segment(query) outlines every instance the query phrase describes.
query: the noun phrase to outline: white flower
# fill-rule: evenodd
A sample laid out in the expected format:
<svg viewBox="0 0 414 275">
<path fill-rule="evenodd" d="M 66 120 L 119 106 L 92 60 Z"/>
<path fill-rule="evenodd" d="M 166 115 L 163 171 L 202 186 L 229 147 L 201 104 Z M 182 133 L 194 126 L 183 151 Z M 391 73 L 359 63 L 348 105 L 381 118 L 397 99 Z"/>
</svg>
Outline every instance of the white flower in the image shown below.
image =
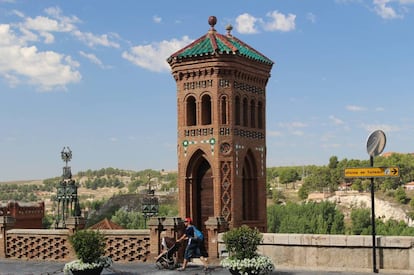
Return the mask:
<svg viewBox="0 0 414 275">
<path fill-rule="evenodd" d="M 64 269 L 63 267 L 64 274 L 70 274 L 71 269 L 72 270 L 84 270 L 97 268 L 101 267 L 105 268 L 110 267 L 113 263 L 112 259 L 110 257 L 104 256 L 99 258 L 97 262 L 91 263 L 85 263 L 78 259 L 65 264 Z"/>
<path fill-rule="evenodd" d="M 242 274 L 270 274 L 274 270 L 274 266 L 270 258 L 261 255 L 252 258 L 238 259 L 231 258 L 231 257 L 223 259 L 220 263 L 224 268 L 236 270 L 241 271 Z"/>
</svg>

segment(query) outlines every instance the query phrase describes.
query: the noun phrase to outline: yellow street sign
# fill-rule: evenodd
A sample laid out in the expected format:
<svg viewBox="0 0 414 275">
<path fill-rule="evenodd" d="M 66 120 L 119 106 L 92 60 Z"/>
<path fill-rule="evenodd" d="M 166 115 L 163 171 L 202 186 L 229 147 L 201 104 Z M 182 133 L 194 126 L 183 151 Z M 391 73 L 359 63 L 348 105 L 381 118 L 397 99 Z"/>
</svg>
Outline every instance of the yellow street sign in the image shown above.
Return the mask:
<svg viewBox="0 0 414 275">
<path fill-rule="evenodd" d="M 373 167 L 369 168 L 346 168 L 344 174 L 345 177 L 350 178 L 364 178 L 385 177 L 399 177 L 399 168 L 397 167 Z"/>
</svg>

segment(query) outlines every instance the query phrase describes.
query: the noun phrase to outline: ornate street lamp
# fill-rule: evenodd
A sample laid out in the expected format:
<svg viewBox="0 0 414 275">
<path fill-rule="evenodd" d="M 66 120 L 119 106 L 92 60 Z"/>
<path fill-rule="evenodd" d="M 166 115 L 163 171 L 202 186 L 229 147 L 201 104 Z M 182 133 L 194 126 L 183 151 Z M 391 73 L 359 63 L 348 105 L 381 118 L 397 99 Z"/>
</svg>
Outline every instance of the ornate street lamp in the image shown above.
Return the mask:
<svg viewBox="0 0 414 275">
<path fill-rule="evenodd" d="M 155 196 L 155 190 L 151 190 L 151 176 L 152 175 L 148 174 L 148 187 L 146 195 L 143 197 L 141 207 L 145 220 L 145 228 L 146 226 L 148 217 L 149 218 L 158 215 L 159 208 L 159 204 L 158 197 Z"/>
<path fill-rule="evenodd" d="M 68 166 L 68 162 L 72 159 L 72 152 L 69 147 L 64 147 L 61 153 L 61 157 L 65 164 L 63 171 L 62 178 L 57 189 L 56 202 L 57 200 L 57 214 L 55 217 L 55 229 L 62 229 L 66 228 L 68 218 L 73 217 L 79 217 L 81 213 L 80 207 L 77 194 L 77 187 L 74 180 L 72 178 L 71 167 Z"/>
</svg>

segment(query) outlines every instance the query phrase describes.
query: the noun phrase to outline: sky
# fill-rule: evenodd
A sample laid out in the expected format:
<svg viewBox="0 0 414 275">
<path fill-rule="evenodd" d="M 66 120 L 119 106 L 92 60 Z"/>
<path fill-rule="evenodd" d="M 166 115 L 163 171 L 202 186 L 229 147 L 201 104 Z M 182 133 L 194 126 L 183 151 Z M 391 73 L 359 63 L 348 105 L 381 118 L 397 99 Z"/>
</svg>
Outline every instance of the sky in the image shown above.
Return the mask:
<svg viewBox="0 0 414 275">
<path fill-rule="evenodd" d="M 414 0 L 280 0 L 198 1 L 74 0 L 68 1 L 30 0 L 0 0 L 0 181 L 42 179 L 60 176 L 65 164 L 61 158 L 61 149 L 69 147 L 73 156 L 70 164 L 73 173 L 110 167 L 138 171 L 146 169 L 177 170 L 177 131 L 176 86 L 166 59 L 172 54 L 209 32 L 208 16 L 217 16 L 216 30 L 223 35 L 228 24 L 233 26 L 232 35 L 259 51 L 274 62 L 266 90 L 267 166 L 328 165 L 331 155 L 343 159 L 368 159 L 367 140 L 372 131 L 381 130 L 386 134 L 385 152 L 414 153 Z"/>
</svg>

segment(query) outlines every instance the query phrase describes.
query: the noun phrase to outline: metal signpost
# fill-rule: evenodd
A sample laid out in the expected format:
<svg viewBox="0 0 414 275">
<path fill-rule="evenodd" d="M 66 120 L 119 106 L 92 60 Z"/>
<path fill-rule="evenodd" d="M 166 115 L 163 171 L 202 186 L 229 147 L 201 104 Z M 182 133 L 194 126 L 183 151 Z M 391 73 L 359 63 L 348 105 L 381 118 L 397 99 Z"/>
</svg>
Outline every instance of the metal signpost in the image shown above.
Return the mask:
<svg viewBox="0 0 414 275">
<path fill-rule="evenodd" d="M 370 168 L 346 168 L 344 173 L 345 177 L 350 178 L 371 178 L 371 208 L 372 242 L 372 250 L 373 272 L 378 274 L 378 270 L 376 266 L 376 238 L 375 217 L 374 182 L 374 177 L 399 177 L 399 167 L 390 167 L 386 168 L 378 167 L 373 167 L 374 163 L 374 157 L 382 153 L 385 147 L 386 142 L 386 138 L 385 133 L 381 130 L 376 130 L 369 135 L 367 142 L 367 151 L 370 157 Z"/>
</svg>

